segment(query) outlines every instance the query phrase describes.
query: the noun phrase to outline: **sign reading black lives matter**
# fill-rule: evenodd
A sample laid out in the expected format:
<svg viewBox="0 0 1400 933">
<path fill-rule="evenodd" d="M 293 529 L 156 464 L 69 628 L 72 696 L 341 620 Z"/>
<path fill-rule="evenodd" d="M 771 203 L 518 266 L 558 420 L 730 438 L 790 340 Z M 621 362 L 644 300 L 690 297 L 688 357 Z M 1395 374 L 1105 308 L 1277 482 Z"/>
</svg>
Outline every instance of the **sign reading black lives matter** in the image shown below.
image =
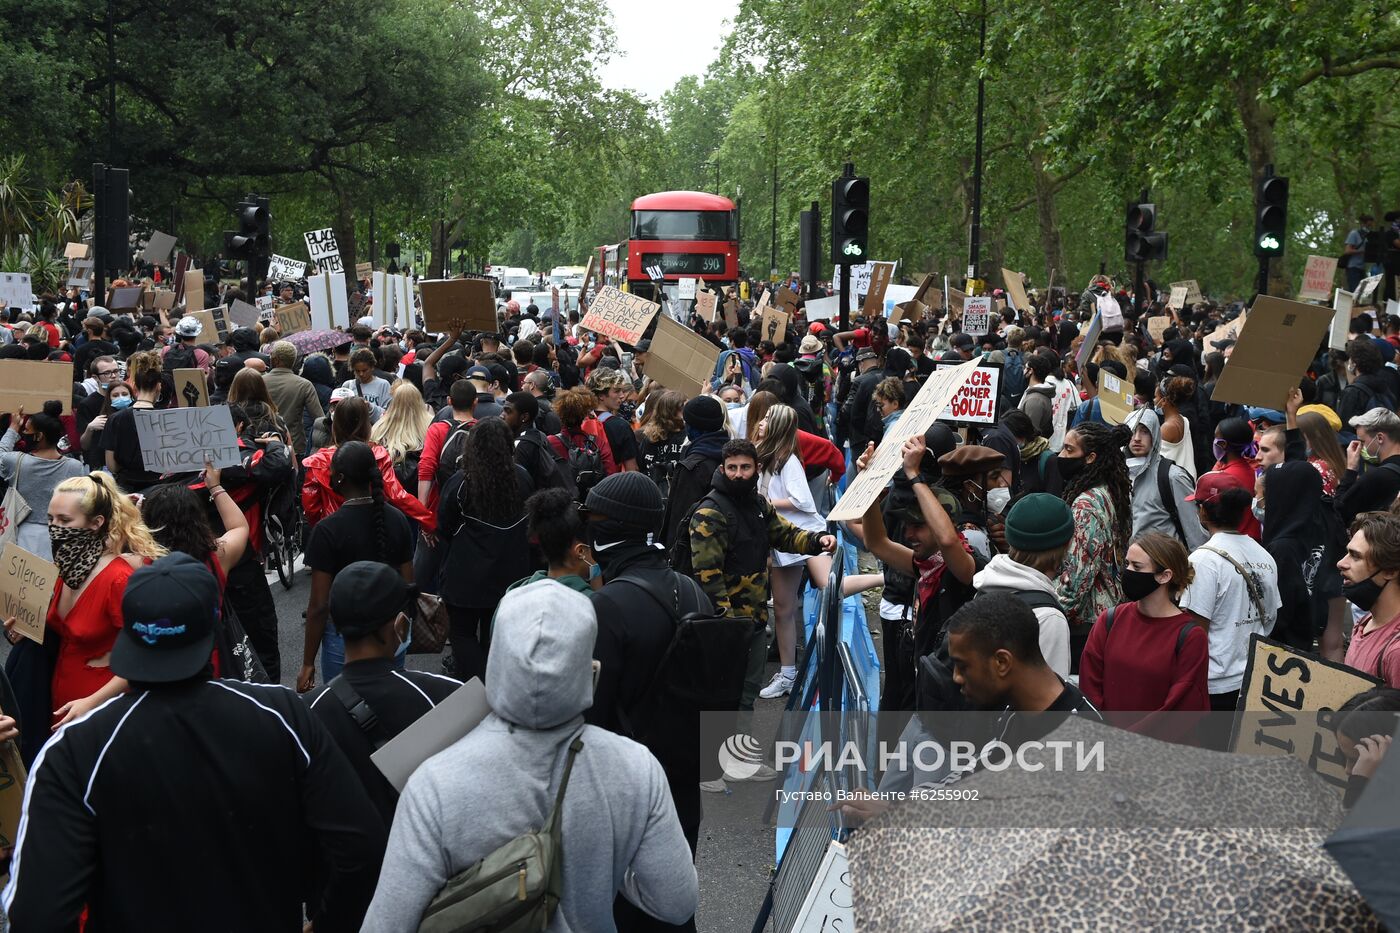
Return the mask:
<svg viewBox="0 0 1400 933">
<path fill-rule="evenodd" d="M 241 464 L 238 441 L 228 406 L 221 406 L 178 408 L 159 410 L 135 409 L 136 425 L 145 469 L 159 473 L 179 473 L 201 471 L 209 460 L 217 469 Z"/>
<path fill-rule="evenodd" d="M 344 269 L 333 228 L 324 229 L 305 232 L 304 237 L 312 264 L 322 273 L 343 273 Z"/>
</svg>

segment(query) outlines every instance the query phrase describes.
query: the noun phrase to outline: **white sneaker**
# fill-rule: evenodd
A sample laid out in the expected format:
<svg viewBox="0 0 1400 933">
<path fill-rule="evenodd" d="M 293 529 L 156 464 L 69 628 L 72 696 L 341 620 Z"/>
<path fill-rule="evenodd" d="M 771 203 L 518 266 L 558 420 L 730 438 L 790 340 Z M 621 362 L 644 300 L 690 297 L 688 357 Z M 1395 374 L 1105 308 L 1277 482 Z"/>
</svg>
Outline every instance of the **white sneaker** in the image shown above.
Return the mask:
<svg viewBox="0 0 1400 933">
<path fill-rule="evenodd" d="M 727 793 L 728 789 L 725 781 L 722 777 L 714 780 L 700 782 L 700 789 L 705 792 L 712 793 Z"/>
<path fill-rule="evenodd" d="M 760 697 L 766 699 L 778 698 L 789 694 L 795 682 L 795 675 L 784 675 L 780 670 L 773 678 L 768 685 L 759 692 Z"/>
<path fill-rule="evenodd" d="M 753 774 L 743 778 L 732 778 L 728 779 L 735 782 L 770 782 L 775 780 L 779 775 L 777 771 L 767 765 L 759 764 L 757 769 Z"/>
</svg>

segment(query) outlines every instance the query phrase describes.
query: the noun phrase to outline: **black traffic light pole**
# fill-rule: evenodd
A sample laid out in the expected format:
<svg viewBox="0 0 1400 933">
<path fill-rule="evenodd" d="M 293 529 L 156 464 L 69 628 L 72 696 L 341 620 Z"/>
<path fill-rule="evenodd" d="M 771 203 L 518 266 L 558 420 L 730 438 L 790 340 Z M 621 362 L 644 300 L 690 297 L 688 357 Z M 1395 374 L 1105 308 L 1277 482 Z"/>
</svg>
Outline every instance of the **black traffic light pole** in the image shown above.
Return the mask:
<svg viewBox="0 0 1400 933">
<path fill-rule="evenodd" d="M 856 176 L 853 163 L 844 163 L 842 176 L 832 182 L 832 221 L 831 260 L 839 269 L 839 328 L 844 332 L 849 326 L 850 282 L 849 266 L 855 261 L 868 262 L 869 178 Z"/>
<path fill-rule="evenodd" d="M 1282 254 L 1285 245 L 1289 183 L 1287 178 L 1275 175 L 1274 166 L 1271 162 L 1265 166 L 1264 171 L 1256 186 L 1256 219 L 1254 243 L 1254 250 L 1259 261 L 1259 270 L 1256 285 L 1256 296 L 1268 293 L 1268 282 L 1271 258 Z"/>
<path fill-rule="evenodd" d="M 1141 318 L 1143 292 L 1145 291 L 1144 274 L 1145 262 L 1139 258 L 1134 264 L 1133 306 L 1136 317 Z M 1139 202 L 1144 203 L 1150 200 L 1150 190 L 1144 187 L 1141 191 Z"/>
</svg>

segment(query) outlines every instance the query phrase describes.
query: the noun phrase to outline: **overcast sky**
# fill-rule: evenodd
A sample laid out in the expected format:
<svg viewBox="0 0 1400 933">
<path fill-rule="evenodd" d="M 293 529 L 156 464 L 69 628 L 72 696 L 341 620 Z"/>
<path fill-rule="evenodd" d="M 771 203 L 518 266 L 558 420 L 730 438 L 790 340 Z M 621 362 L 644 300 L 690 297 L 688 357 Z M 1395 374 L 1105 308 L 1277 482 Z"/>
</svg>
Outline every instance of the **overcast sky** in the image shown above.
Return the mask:
<svg viewBox="0 0 1400 933">
<path fill-rule="evenodd" d="M 600 73 L 604 85 L 611 88 L 629 88 L 656 102 L 679 79 L 688 74 L 701 75 L 714 58 L 721 39 L 738 10 L 738 0 L 609 0 L 619 51 Z"/>
</svg>

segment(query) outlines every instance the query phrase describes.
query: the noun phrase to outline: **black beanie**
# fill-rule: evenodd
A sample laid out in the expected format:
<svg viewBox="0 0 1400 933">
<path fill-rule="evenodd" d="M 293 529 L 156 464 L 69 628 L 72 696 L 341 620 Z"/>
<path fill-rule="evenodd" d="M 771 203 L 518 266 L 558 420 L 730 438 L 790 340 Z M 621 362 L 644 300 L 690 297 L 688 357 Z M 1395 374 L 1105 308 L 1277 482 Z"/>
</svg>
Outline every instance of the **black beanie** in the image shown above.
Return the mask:
<svg viewBox="0 0 1400 933">
<path fill-rule="evenodd" d="M 659 530 L 663 520 L 665 508 L 660 491 L 652 480 L 640 472 L 630 471 L 609 475 L 589 491 L 586 501 L 587 509 L 620 523 L 648 531 Z"/>
<path fill-rule="evenodd" d="M 714 432 L 722 429 L 725 421 L 725 410 L 723 404 L 716 398 L 709 396 L 698 396 L 688 401 L 683 408 L 683 420 L 686 425 L 702 432 Z"/>
</svg>

